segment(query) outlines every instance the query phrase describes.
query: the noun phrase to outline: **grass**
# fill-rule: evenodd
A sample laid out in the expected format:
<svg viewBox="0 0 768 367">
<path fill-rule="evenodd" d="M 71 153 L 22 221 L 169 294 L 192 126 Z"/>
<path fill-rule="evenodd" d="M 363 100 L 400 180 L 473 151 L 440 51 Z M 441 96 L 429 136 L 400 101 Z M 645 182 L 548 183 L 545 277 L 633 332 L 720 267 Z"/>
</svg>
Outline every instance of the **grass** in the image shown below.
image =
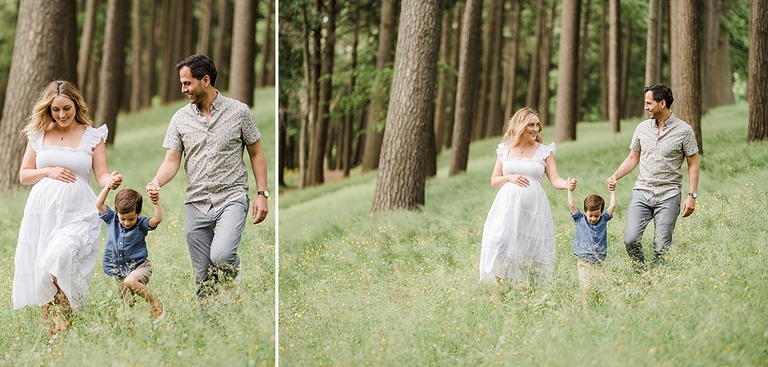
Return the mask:
<svg viewBox="0 0 768 367">
<path fill-rule="evenodd" d="M 496 192 L 489 184 L 497 138 L 472 143 L 467 173 L 447 178 L 448 151 L 439 156 L 438 175 L 427 182 L 426 205 L 418 212 L 395 212 L 370 215 L 376 174 L 353 172 L 353 178 L 280 196 L 280 263 L 279 344 L 281 366 L 338 365 L 347 366 L 500 365 L 579 366 L 752 366 L 768 364 L 768 322 L 765 305 L 768 300 L 768 257 L 765 230 L 768 202 L 768 144 L 746 144 L 747 106 L 742 104 L 712 110 L 703 120 L 704 149 L 696 213 L 678 221 L 673 240 L 670 263 L 664 271 L 637 277 L 631 269 L 622 241 L 626 209 L 637 170 L 619 182 L 616 216 L 609 224 L 609 252 L 604 271 L 607 279 L 589 299 L 587 315 L 581 308 L 575 258 L 572 254 L 573 225 L 569 217 L 566 193 L 544 183 L 555 220 L 557 242 L 556 269 L 550 286 L 526 291 L 508 291 L 500 303 L 488 302 L 495 286 L 479 283 L 478 266 L 483 222 Z M 628 145 L 638 119 L 623 121 L 621 134 L 610 134 L 606 122 L 578 124 L 578 141 L 558 144 L 557 161 L 560 175 L 578 177 L 577 202 L 592 191 L 607 196 L 604 181 L 628 154 Z M 651 255 L 653 226 L 649 226 L 643 240 L 646 255 Z M 542 132 L 547 143 L 554 139 L 551 127 Z"/>
<path fill-rule="evenodd" d="M 73 328 L 51 341 L 41 321 L 39 306 L 13 310 L 11 291 L 14 272 L 14 256 L 19 226 L 30 187 L 0 193 L 3 205 L 0 209 L 0 282 L 5 285 L 0 292 L 0 366 L 187 366 L 210 365 L 254 366 L 274 365 L 275 345 L 274 277 L 275 271 L 275 202 L 270 202 L 272 213 L 265 222 L 256 226 L 246 225 L 239 250 L 242 267 L 236 289 L 223 292 L 219 302 L 211 307 L 212 318 L 204 318 L 196 300 L 194 279 L 183 231 L 183 204 L 186 178 L 182 168 L 173 181 L 162 189 L 164 219 L 159 228 L 148 236 L 149 253 L 154 272 L 149 285 L 150 290 L 164 301 L 166 308 L 165 320 L 154 326 L 151 321 L 149 304 L 140 298 L 132 309 L 123 307 L 117 299 L 114 281 L 103 273 L 100 260 L 95 268 L 90 287 L 90 303 L 75 316 Z M 145 184 L 153 177 L 165 154 L 162 142 L 168 122 L 173 113 L 187 102 L 182 101 L 133 114 L 119 116 L 115 145 L 108 147 L 109 168 L 124 174 L 123 188 L 130 187 L 142 192 Z M 252 110 L 257 124 L 262 132 L 262 144 L 267 155 L 270 182 L 274 182 L 274 89 L 256 90 L 256 104 Z M 255 184 L 250 174 L 250 198 L 255 198 Z M 152 205 L 145 205 L 144 214 L 152 216 Z"/>
</svg>

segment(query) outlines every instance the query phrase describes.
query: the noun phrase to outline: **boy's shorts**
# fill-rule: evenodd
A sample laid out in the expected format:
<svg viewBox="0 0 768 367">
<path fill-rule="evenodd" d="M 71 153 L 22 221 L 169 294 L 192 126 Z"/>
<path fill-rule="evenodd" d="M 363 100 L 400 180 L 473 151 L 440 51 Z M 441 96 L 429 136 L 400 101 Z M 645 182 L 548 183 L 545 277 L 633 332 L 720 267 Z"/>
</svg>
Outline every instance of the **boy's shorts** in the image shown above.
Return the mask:
<svg viewBox="0 0 768 367">
<path fill-rule="evenodd" d="M 144 262 L 135 269 L 130 273 L 139 277 L 140 282 L 144 284 L 144 285 L 148 284 L 150 278 L 152 274 L 152 267 L 149 259 L 145 259 Z M 115 279 L 118 286 L 118 297 L 120 298 L 130 306 L 133 306 L 135 299 L 135 293 L 126 287 L 124 283 L 124 278 L 120 278 L 116 277 Z"/>
<path fill-rule="evenodd" d="M 580 286 L 583 291 L 587 291 L 595 288 L 595 285 L 603 281 L 604 277 L 603 268 L 602 264 L 590 262 L 579 257 L 577 263 L 578 271 L 578 275 Z"/>
</svg>

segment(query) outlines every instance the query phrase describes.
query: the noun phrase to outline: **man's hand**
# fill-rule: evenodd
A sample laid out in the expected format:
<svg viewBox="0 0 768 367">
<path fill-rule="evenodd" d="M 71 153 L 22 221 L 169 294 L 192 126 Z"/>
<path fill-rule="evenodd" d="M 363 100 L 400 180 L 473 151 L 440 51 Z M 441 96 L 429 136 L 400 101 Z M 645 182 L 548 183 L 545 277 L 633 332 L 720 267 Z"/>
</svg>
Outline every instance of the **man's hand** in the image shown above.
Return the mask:
<svg viewBox="0 0 768 367">
<path fill-rule="evenodd" d="M 150 198 L 150 202 L 154 205 L 157 205 L 157 203 L 159 199 L 159 194 L 160 186 L 156 179 L 146 184 L 145 191 Z"/>
<path fill-rule="evenodd" d="M 254 201 L 252 215 L 253 220 L 253 224 L 257 224 L 261 222 L 266 218 L 269 211 L 268 208 L 267 198 L 261 195 L 257 195 L 256 199 Z"/>
<path fill-rule="evenodd" d="M 682 216 L 683 217 L 687 217 L 694 213 L 695 207 L 695 200 L 692 196 L 688 196 L 686 200 L 684 201 L 681 212 Z"/>
</svg>

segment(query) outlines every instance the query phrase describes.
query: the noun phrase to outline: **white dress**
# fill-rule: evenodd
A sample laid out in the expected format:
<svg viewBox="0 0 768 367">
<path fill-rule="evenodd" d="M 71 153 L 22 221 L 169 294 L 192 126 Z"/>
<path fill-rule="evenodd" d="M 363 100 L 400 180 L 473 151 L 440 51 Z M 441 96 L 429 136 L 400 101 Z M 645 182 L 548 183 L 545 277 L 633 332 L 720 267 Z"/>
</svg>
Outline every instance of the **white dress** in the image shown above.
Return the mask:
<svg viewBox="0 0 768 367">
<path fill-rule="evenodd" d="M 545 159 L 555 152 L 555 144 L 547 145 L 541 144 L 532 158 L 508 158 L 508 149 L 503 143 L 498 146 L 496 152 L 503 165 L 503 174 L 517 173 L 526 177 L 530 183 L 526 188 L 510 182 L 504 184 L 499 190 L 490 209 L 484 226 L 480 264 L 480 280 L 494 280 L 498 278 L 516 281 L 525 281 L 544 282 L 548 281 L 554 268 L 555 256 L 555 239 L 554 224 L 548 199 L 541 183 L 545 172 Z"/>
<path fill-rule="evenodd" d="M 71 170 L 76 176 L 75 182 L 69 183 L 45 177 L 33 185 L 28 197 L 20 227 L 15 257 L 15 274 L 12 292 L 15 310 L 26 306 L 43 305 L 53 300 L 57 290 L 51 279 L 52 275 L 56 277 L 59 286 L 68 298 L 73 309 L 77 310 L 88 302 L 88 286 L 96 262 L 99 247 L 101 224 L 95 204 L 96 196 L 89 183 L 92 164 L 93 148 L 102 140 L 107 138 L 107 126 L 96 129 L 88 126 L 78 148 L 58 146 L 43 146 L 43 132 L 36 132 L 29 135 L 28 140 L 35 152 L 37 167 L 60 166 Z"/>
</svg>

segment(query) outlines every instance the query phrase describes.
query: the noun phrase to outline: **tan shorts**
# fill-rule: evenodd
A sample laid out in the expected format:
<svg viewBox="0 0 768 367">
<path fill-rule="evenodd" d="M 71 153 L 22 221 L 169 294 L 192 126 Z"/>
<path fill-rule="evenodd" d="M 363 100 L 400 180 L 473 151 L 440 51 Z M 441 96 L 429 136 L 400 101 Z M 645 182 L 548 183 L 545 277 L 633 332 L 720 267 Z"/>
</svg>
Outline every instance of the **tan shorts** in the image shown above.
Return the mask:
<svg viewBox="0 0 768 367">
<path fill-rule="evenodd" d="M 603 265 L 592 263 L 586 260 L 579 258 L 577 262 L 578 272 L 578 277 L 581 289 L 584 291 L 594 289 L 596 284 L 598 284 L 604 280 Z"/>
<path fill-rule="evenodd" d="M 144 259 L 146 260 L 129 274 L 139 276 L 139 281 L 145 285 L 149 283 L 149 280 L 152 274 L 152 267 L 149 259 Z M 116 278 L 115 279 L 118 286 L 118 297 L 122 299 L 132 306 L 134 301 L 135 301 L 134 292 L 127 288 L 124 283 L 124 278 Z"/>
</svg>

